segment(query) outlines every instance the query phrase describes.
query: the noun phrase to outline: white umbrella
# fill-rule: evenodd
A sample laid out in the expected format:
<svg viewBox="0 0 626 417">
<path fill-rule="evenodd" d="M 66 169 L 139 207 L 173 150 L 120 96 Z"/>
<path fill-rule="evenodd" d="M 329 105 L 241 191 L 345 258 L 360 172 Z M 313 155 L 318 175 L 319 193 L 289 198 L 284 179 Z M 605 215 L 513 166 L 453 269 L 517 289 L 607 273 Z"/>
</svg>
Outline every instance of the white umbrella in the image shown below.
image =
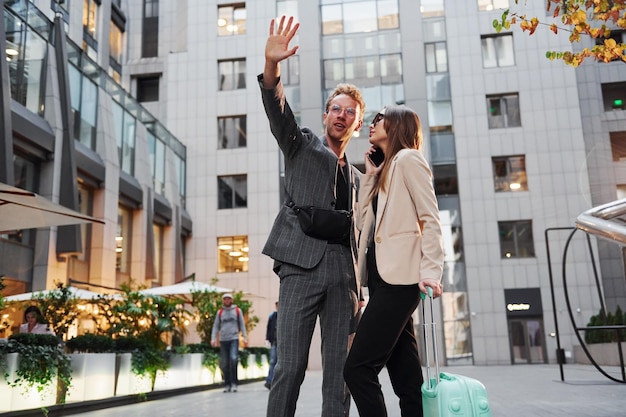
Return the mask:
<svg viewBox="0 0 626 417">
<path fill-rule="evenodd" d="M 138 291 L 140 293 L 146 295 L 170 296 L 177 295 L 183 296 L 192 294 L 192 292 L 200 292 L 205 291 L 221 293 L 225 293 L 232 292 L 232 289 L 215 286 L 207 283 L 196 281 L 186 281 L 176 284 L 150 288 Z"/>
<path fill-rule="evenodd" d="M 94 222 L 104 224 L 104 221 L 83 214 L 54 203 L 47 199 L 32 192 L 0 183 L 0 232 L 45 227 Z"/>
<path fill-rule="evenodd" d="M 45 290 L 25 293 L 4 297 L 4 301 L 25 301 L 40 298 L 45 298 L 57 291 L 60 291 L 57 289 L 52 290 Z M 72 296 L 80 300 L 90 300 L 99 296 L 110 297 L 109 295 L 102 294 L 87 290 L 76 288 L 77 287 L 68 286 L 67 288 Z M 115 298 L 116 295 L 113 295 L 112 297 Z"/>
</svg>

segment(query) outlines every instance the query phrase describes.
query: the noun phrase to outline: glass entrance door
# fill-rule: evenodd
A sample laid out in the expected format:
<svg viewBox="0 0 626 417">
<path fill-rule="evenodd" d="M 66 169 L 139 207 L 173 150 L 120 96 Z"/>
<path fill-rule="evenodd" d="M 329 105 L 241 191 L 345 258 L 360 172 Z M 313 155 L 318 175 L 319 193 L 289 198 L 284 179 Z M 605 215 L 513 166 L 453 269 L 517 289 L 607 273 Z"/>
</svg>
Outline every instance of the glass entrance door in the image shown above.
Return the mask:
<svg viewBox="0 0 626 417">
<path fill-rule="evenodd" d="M 524 363 L 547 363 L 547 356 L 545 352 L 544 335 L 543 324 L 542 319 L 509 319 L 509 335 L 510 339 L 512 364 Z"/>
</svg>

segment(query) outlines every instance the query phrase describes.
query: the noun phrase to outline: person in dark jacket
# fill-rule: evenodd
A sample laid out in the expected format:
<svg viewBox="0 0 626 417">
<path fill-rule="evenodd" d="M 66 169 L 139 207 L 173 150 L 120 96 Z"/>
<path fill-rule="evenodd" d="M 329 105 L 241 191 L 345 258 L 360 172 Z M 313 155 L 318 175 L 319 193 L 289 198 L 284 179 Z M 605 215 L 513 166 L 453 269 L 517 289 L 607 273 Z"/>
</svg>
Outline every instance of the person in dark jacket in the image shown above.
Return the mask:
<svg viewBox="0 0 626 417">
<path fill-rule="evenodd" d="M 275 304 L 275 311 L 270 314 L 268 321 L 266 333 L 266 343 L 270 349 L 270 357 L 269 370 L 268 375 L 266 379 L 265 386 L 267 389 L 271 389 L 271 385 L 274 373 L 274 368 L 276 364 L 277 360 L 277 320 L 278 300 Z"/>
</svg>

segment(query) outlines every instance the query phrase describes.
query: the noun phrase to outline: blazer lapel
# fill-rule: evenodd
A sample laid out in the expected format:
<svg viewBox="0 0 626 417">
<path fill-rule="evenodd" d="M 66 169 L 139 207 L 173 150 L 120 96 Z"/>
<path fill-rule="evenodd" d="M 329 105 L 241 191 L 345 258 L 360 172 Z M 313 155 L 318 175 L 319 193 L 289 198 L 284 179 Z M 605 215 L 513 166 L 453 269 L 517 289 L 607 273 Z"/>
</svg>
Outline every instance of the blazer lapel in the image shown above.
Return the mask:
<svg viewBox="0 0 626 417">
<path fill-rule="evenodd" d="M 386 210 L 387 206 L 388 198 L 388 194 L 390 190 L 390 186 L 392 181 L 396 166 L 398 155 L 396 155 L 391 162 L 391 164 L 388 175 L 385 185 L 385 191 L 378 194 L 378 203 L 377 212 L 381 214 L 376 216 L 376 231 L 379 228 Z"/>
</svg>

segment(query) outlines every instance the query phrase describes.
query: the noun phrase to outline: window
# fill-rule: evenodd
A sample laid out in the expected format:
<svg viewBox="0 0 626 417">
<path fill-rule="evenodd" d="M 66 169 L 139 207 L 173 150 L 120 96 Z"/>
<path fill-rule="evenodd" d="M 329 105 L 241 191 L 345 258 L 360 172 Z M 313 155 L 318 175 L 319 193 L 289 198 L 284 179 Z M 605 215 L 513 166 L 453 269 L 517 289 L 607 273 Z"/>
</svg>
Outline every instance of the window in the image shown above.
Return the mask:
<svg viewBox="0 0 626 417">
<path fill-rule="evenodd" d="M 182 207 L 185 207 L 186 203 L 186 162 L 183 157 L 179 156 L 178 154 L 174 154 L 174 158 L 175 170 L 177 176 L 178 182 L 178 189 Z"/>
<path fill-rule="evenodd" d="M 487 96 L 487 104 L 489 128 L 491 129 L 500 128 L 517 127 L 521 126 L 519 103 L 519 97 L 517 93 L 511 94 Z"/>
<path fill-rule="evenodd" d="M 425 44 L 425 53 L 426 69 L 427 73 L 447 72 L 448 70 L 447 59 L 446 42 L 438 42 L 434 43 L 429 43 Z"/>
<path fill-rule="evenodd" d="M 118 151 L 119 161 L 121 169 L 131 175 L 134 175 L 135 138 L 136 119 L 127 111 L 114 101 L 113 106 L 113 112 L 114 130 Z"/>
<path fill-rule="evenodd" d="M 295 55 L 286 60 L 281 62 L 281 80 L 284 86 L 291 85 L 297 85 L 300 83 L 299 60 L 299 55 Z"/>
<path fill-rule="evenodd" d="M 4 17 L 5 21 L 6 41 L 5 57 L 9 72 L 11 97 L 35 114 L 43 115 L 45 101 L 44 96 L 45 91 L 46 69 L 48 42 L 24 22 L 5 10 Z"/>
<path fill-rule="evenodd" d="M 143 76 L 137 78 L 137 100 L 140 102 L 153 102 L 159 100 L 159 85 L 160 75 L 155 75 L 153 76 Z"/>
<path fill-rule="evenodd" d="M 614 83 L 605 83 L 601 85 L 604 107 L 604 111 L 621 110 L 626 109 L 626 82 L 618 82 Z"/>
<path fill-rule="evenodd" d="M 84 32 L 90 36 L 94 39 L 96 39 L 96 31 L 97 15 L 98 3 L 94 0 L 84 0 L 83 11 L 83 26 Z"/>
<path fill-rule="evenodd" d="M 493 68 L 498 67 L 513 66 L 515 65 L 513 48 L 513 37 L 511 33 L 507 33 L 505 34 L 490 36 L 482 36 L 481 39 L 483 66 L 485 68 Z"/>
<path fill-rule="evenodd" d="M 420 11 L 423 18 L 428 18 L 440 16 L 444 15 L 444 0 L 422 0 L 420 4 Z"/>
<path fill-rule="evenodd" d="M 163 195 L 165 190 L 165 160 L 166 146 L 164 142 L 155 136 L 152 132 L 148 131 L 147 134 L 151 170 L 152 172 L 153 186 L 156 193 Z"/>
<path fill-rule="evenodd" d="M 228 176 L 218 176 L 218 209 L 224 209 L 243 208 L 247 207 L 247 175 L 232 175 Z"/>
<path fill-rule="evenodd" d="M 70 84 L 70 94 L 74 125 L 73 130 L 74 138 L 86 146 L 91 149 L 95 149 L 96 143 L 97 117 L 98 87 L 93 81 L 83 74 L 73 65 L 69 65 L 68 68 Z"/>
<path fill-rule="evenodd" d="M 374 87 L 382 85 L 401 84 L 403 79 L 402 70 L 402 59 L 400 54 L 391 54 L 387 55 L 374 55 L 350 58 L 329 59 L 323 62 L 324 68 L 324 82 L 325 88 L 329 90 L 335 88 L 336 84 L 342 82 L 348 82 L 358 85 L 362 88 Z"/>
<path fill-rule="evenodd" d="M 154 249 L 154 264 L 155 282 L 162 282 L 163 261 L 164 243 L 164 226 L 157 223 L 153 223 Z"/>
<path fill-rule="evenodd" d="M 143 5 L 144 5 L 144 9 L 142 29 L 142 57 L 154 57 L 158 56 L 159 9 L 159 0 L 144 0 Z"/>
<path fill-rule="evenodd" d="M 519 156 L 492 157 L 492 163 L 494 179 L 494 187 L 496 192 L 519 191 L 528 191 L 525 163 L 525 156 L 521 155 Z"/>
<path fill-rule="evenodd" d="M 458 178 L 456 164 L 449 164 L 445 165 L 433 165 L 432 170 L 434 181 L 434 187 L 436 195 L 454 195 L 458 194 Z"/>
<path fill-rule="evenodd" d="M 241 4 L 223 5 L 218 5 L 218 36 L 226 36 L 244 34 L 246 33 L 246 12 L 245 3 L 239 3 Z"/>
<path fill-rule="evenodd" d="M 596 45 L 603 45 L 605 40 L 607 39 L 611 39 L 615 40 L 618 45 L 622 43 L 626 43 L 626 31 L 624 30 L 615 29 L 611 29 L 610 33 L 608 37 L 604 37 L 596 38 L 595 41 Z"/>
<path fill-rule="evenodd" d="M 218 149 L 225 149 L 247 147 L 247 119 L 245 115 L 242 116 L 218 117 Z"/>
<path fill-rule="evenodd" d="M 131 246 L 132 224 L 132 211 L 124 207 L 120 206 L 118 208 L 118 216 L 116 236 L 116 270 L 121 273 L 126 274 L 130 274 L 130 266 L 131 258 L 130 254 Z"/>
<path fill-rule="evenodd" d="M 395 29 L 399 27 L 398 6 L 398 0 L 369 0 L 365 1 L 352 1 L 348 2 L 334 1 L 329 1 L 321 8 L 322 22 L 322 31 L 324 35 L 328 35 L 346 33 L 359 33 L 372 32 L 380 30 Z"/>
<path fill-rule="evenodd" d="M 218 61 L 219 83 L 219 91 L 241 89 L 246 89 L 246 83 L 245 77 L 246 73 L 246 63 L 245 59 L 238 59 L 234 60 Z"/>
<path fill-rule="evenodd" d="M 248 272 L 248 236 L 232 236 L 230 237 L 218 237 L 217 241 L 218 249 L 218 273 L 239 272 Z"/>
<path fill-rule="evenodd" d="M 478 0 L 478 9 L 482 11 L 490 11 L 498 9 L 504 9 L 509 8 L 509 0 Z"/>
<path fill-rule="evenodd" d="M 123 30 L 119 27 L 112 21 L 110 23 L 110 32 L 109 37 L 110 45 L 110 49 L 109 53 L 111 58 L 112 59 L 119 64 L 121 64 L 123 59 Z"/>
<path fill-rule="evenodd" d="M 626 160 L 626 132 L 623 131 L 619 132 L 610 132 L 610 138 L 612 154 L 612 159 L 614 162 Z"/>
<path fill-rule="evenodd" d="M 532 221 L 528 220 L 523 220 L 519 221 L 508 221 L 498 222 L 501 256 L 503 258 L 526 258 L 535 256 L 533 240 Z"/>
</svg>

